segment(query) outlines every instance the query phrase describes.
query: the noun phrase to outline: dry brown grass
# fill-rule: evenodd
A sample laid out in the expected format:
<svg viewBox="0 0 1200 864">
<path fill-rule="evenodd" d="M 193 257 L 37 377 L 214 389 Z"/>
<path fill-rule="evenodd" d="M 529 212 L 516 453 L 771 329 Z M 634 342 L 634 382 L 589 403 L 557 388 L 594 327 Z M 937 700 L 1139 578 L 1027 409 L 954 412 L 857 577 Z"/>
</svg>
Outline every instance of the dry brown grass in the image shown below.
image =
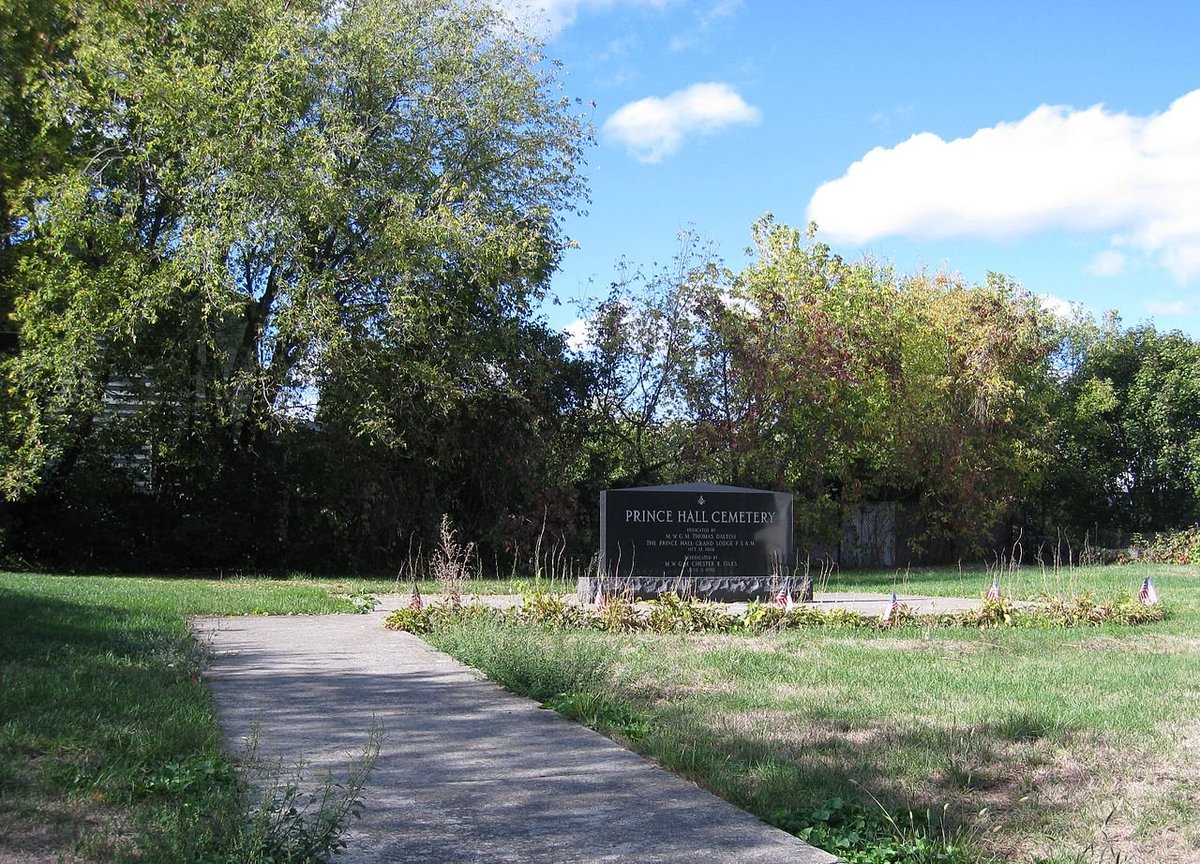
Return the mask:
<svg viewBox="0 0 1200 864">
<path fill-rule="evenodd" d="M 1110 636 L 1095 636 L 1068 646 L 1087 651 L 1102 650 L 1123 650 L 1135 645 L 1138 652 L 1153 654 L 1192 654 L 1200 657 L 1200 638 L 1180 635 L 1159 633 L 1143 634 L 1138 633 L 1136 640 L 1115 638 Z"/>
<path fill-rule="evenodd" d="M 945 752 L 942 767 L 930 771 L 918 782 L 879 772 L 888 752 L 901 748 L 913 730 L 893 721 L 848 728 L 843 724 L 799 720 L 794 712 L 782 709 L 754 709 L 708 716 L 709 731 L 718 739 L 749 741 L 773 759 L 796 766 L 802 774 L 843 773 L 892 807 L 945 808 L 950 817 L 978 832 L 983 847 L 1004 861 L 1031 862 L 1058 855 L 1083 864 L 1151 863 L 1186 864 L 1200 863 L 1200 722 L 1185 730 L 1174 729 L 1177 747 L 1167 748 L 1119 746 L 1097 735 L 1076 734 L 1064 745 L 1045 739 L 1012 742 L 993 737 L 983 740 L 982 733 L 946 726 L 936 731 L 960 747 Z"/>
<path fill-rule="evenodd" d="M 114 810 L 87 802 L 72 802 L 44 800 L 37 806 L 7 808 L 0 816 L 0 864 L 81 864 L 86 861 L 111 860 L 117 848 L 128 843 L 132 835 Z"/>
<path fill-rule="evenodd" d="M 906 721 L 874 717 L 860 723 L 840 718 L 813 719 L 811 712 L 795 710 L 794 705 L 835 705 L 847 695 L 839 682 L 762 681 L 763 705 L 734 711 L 706 697 L 737 693 L 740 685 L 693 661 L 697 653 L 731 651 L 753 654 L 806 655 L 811 649 L 765 637 L 713 635 L 675 641 L 653 640 L 655 656 L 672 674 L 647 676 L 635 684 L 641 698 L 656 708 L 687 703 L 686 716 L 746 763 L 746 795 L 770 794 L 771 773 L 756 766 L 773 762 L 795 767 L 797 777 L 836 776 L 860 785 L 897 813 L 904 808 L 946 810 L 949 818 L 977 833 L 983 848 L 1005 861 L 1030 862 L 1048 859 L 1076 864 L 1200 864 L 1200 720 L 1160 732 L 1164 738 L 1135 743 L 1085 730 L 1012 737 L 991 726 L 968 727 L 936 719 L 938 711 Z M 955 662 L 997 648 L 985 639 L 872 638 L 845 642 L 868 652 L 918 654 L 922 663 Z M 1137 634 L 1136 651 L 1148 653 L 1196 654 L 1200 639 L 1170 634 Z M 1062 647 L 1090 652 L 1128 649 L 1125 639 L 1091 634 Z M 888 770 L 888 761 L 906 758 L 905 753 L 929 761 L 914 772 L 911 763 Z"/>
</svg>

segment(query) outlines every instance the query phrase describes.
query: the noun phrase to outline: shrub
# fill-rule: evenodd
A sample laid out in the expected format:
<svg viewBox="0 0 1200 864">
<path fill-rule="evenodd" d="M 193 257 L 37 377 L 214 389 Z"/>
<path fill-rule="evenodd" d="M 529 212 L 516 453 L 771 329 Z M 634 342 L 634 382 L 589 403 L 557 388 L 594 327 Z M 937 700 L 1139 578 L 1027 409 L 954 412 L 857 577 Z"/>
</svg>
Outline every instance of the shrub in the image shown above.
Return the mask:
<svg viewBox="0 0 1200 864">
<path fill-rule="evenodd" d="M 961 611 L 950 616 L 947 622 L 952 626 L 983 628 L 1012 627 L 1022 623 L 1022 611 L 1006 596 L 997 600 L 985 599 L 980 607 Z"/>
<path fill-rule="evenodd" d="M 646 623 L 649 630 L 658 633 L 699 633 L 730 632 L 740 624 L 740 619 L 728 614 L 713 604 L 684 600 L 677 594 L 670 592 L 660 596 L 658 600 L 649 602 L 650 609 Z"/>
<path fill-rule="evenodd" d="M 1131 546 L 1137 550 L 1137 561 L 1147 563 L 1187 565 L 1200 562 L 1200 527 L 1194 527 L 1182 531 L 1171 533 L 1161 533 L 1147 537 L 1137 534 L 1132 537 Z"/>
<path fill-rule="evenodd" d="M 557 632 L 592 630 L 613 633 L 647 632 L 688 634 L 753 633 L 799 628 L 890 629 L 911 625 L 970 628 L 1001 628 L 1046 626 L 1071 627 L 1110 624 L 1136 625 L 1164 620 L 1170 612 L 1160 604 L 1144 605 L 1131 597 L 1115 597 L 1099 601 L 1086 594 L 1067 599 L 1044 597 L 1033 607 L 1019 607 L 1010 599 L 985 600 L 980 607 L 934 615 L 921 615 L 900 603 L 888 619 L 847 609 L 822 610 L 811 606 L 798 606 L 790 610 L 753 601 L 741 616 L 730 615 L 717 605 L 688 600 L 671 593 L 646 603 L 642 612 L 630 598 L 614 593 L 597 609 L 583 608 L 554 595 L 533 594 L 514 610 L 500 612 L 481 605 L 458 606 L 451 603 L 396 610 L 385 621 L 386 628 L 421 634 L 437 633 L 445 627 L 457 627 L 467 623 L 486 624 L 529 625 Z"/>
<path fill-rule="evenodd" d="M 514 616 L 519 622 L 549 627 L 550 629 L 564 630 L 580 629 L 587 626 L 588 611 L 570 603 L 562 595 L 535 592 L 524 597 L 522 605 L 515 611 Z"/>
<path fill-rule="evenodd" d="M 476 620 L 491 620 L 500 617 L 499 613 L 485 606 L 476 604 L 468 605 L 459 605 L 452 603 L 424 605 L 418 608 L 406 607 L 395 610 L 383 621 L 386 629 L 409 632 L 420 635 L 432 633 L 443 627 Z"/>
<path fill-rule="evenodd" d="M 633 600 L 624 594 L 617 593 L 607 596 L 603 604 L 591 614 L 591 621 L 594 626 L 603 631 L 613 633 L 628 633 L 646 629 L 647 622 L 639 613 Z"/>
<path fill-rule="evenodd" d="M 1115 597 L 1100 601 L 1094 600 L 1089 593 L 1066 599 L 1049 597 L 1043 598 L 1038 617 L 1047 623 L 1057 626 L 1096 626 L 1109 623 L 1120 624 L 1142 624 L 1165 620 L 1168 611 L 1160 604 L 1146 605 L 1131 597 Z"/>
</svg>

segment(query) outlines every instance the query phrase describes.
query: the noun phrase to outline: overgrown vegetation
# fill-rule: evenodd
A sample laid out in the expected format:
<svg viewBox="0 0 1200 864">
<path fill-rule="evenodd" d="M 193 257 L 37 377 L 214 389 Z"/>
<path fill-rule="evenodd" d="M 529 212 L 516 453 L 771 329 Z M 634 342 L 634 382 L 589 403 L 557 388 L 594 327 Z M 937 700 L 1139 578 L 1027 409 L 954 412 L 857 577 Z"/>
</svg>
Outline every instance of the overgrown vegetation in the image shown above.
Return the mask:
<svg viewBox="0 0 1200 864">
<path fill-rule="evenodd" d="M 462 607 L 458 602 L 425 604 L 419 607 L 398 609 L 387 617 L 385 627 L 426 635 L 446 628 L 459 629 L 465 622 L 530 624 L 556 631 L 591 630 L 613 633 L 739 634 L 752 635 L 796 629 L 827 628 L 858 630 L 893 630 L 904 627 L 993 629 L 1002 628 L 1061 627 L 1143 624 L 1165 620 L 1170 612 L 1161 603 L 1145 604 L 1132 597 L 1111 597 L 1099 600 L 1088 593 L 1072 598 L 1042 597 L 1021 606 L 1006 598 L 982 601 L 978 607 L 948 613 L 916 614 L 901 603 L 886 614 L 869 614 L 841 608 L 828 609 L 799 605 L 792 609 L 753 601 L 740 615 L 725 611 L 722 605 L 682 599 L 671 593 L 638 604 L 619 594 L 612 595 L 598 608 L 581 606 L 560 596 L 541 594 L 528 595 L 520 606 L 501 611 L 481 606 Z"/>
<path fill-rule="evenodd" d="M 1176 564 L 1181 565 L 1200 564 L 1200 528 L 1192 527 L 1180 532 L 1164 532 L 1148 537 L 1135 534 L 1130 543 L 1136 553 L 1138 561 L 1155 564 Z"/>
<path fill-rule="evenodd" d="M 244 809 L 249 798 L 249 819 L 245 818 L 229 832 L 234 839 L 234 849 L 221 852 L 230 862 L 241 861 L 257 864 L 315 864 L 328 861 L 346 848 L 344 834 L 353 819 L 360 818 L 365 806 L 364 787 L 378 756 L 382 740 L 381 728 L 377 725 L 371 728 L 360 758 L 351 762 L 344 780 L 339 782 L 330 774 L 318 779 L 305 775 L 303 765 L 287 769 L 279 763 L 265 763 L 257 757 L 255 741 L 241 758 L 247 788 L 242 791 Z M 180 850 L 181 860 L 190 856 L 186 850 Z"/>
</svg>

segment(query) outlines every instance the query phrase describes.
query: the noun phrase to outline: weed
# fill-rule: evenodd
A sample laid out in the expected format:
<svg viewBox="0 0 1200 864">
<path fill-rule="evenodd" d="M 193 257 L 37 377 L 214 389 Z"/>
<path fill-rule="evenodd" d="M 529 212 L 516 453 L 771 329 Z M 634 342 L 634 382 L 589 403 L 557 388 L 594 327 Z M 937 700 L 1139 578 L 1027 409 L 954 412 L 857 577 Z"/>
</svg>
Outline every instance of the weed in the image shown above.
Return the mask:
<svg viewBox="0 0 1200 864">
<path fill-rule="evenodd" d="M 487 607 L 479 605 L 465 605 L 449 601 L 441 603 L 410 604 L 394 611 L 388 615 L 384 622 L 384 627 L 388 629 L 413 633 L 419 635 L 432 633 L 441 628 L 450 627 L 473 621 L 481 621 L 499 618 L 500 614 Z"/>
<path fill-rule="evenodd" d="M 622 593 L 612 593 L 606 597 L 605 602 L 594 612 L 594 624 L 598 629 L 611 633 L 630 633 L 644 628 L 644 619 L 639 613 L 633 601 L 626 595 Z"/>
<path fill-rule="evenodd" d="M 873 810 L 834 796 L 808 811 L 778 809 L 770 814 L 768 821 L 817 847 L 838 855 L 844 864 L 973 864 L 977 859 L 977 851 L 964 832 L 946 832 L 941 817 L 945 814 L 929 811 L 919 814 L 909 811 L 903 822 L 896 820 L 884 809 Z"/>
<path fill-rule="evenodd" d="M 369 592 L 360 590 L 349 594 L 347 598 L 356 614 L 368 614 L 374 611 L 380 605 L 380 601 L 376 596 Z"/>
<path fill-rule="evenodd" d="M 431 564 L 432 574 L 438 584 L 439 592 L 450 605 L 456 606 L 460 604 L 467 583 L 471 576 L 472 565 L 475 558 L 475 543 L 460 544 L 448 516 L 443 515 L 439 531 L 439 546 L 435 549 Z"/>
<path fill-rule="evenodd" d="M 741 622 L 736 618 L 726 613 L 715 605 L 685 600 L 675 593 L 666 593 L 650 603 L 650 609 L 646 622 L 646 628 L 653 632 L 662 633 L 719 633 L 733 631 Z"/>
<path fill-rule="evenodd" d="M 649 721 L 646 716 L 633 710 L 626 704 L 611 699 L 593 690 L 560 693 L 545 702 L 545 707 L 552 709 L 569 719 L 606 734 L 635 743 L 645 737 L 649 729 Z"/>
<path fill-rule="evenodd" d="M 349 820 L 360 818 L 364 808 L 363 791 L 378 756 L 382 740 L 382 728 L 377 723 L 372 725 L 360 757 L 350 763 L 345 782 L 337 782 L 331 774 L 322 775 L 315 786 L 304 775 L 304 764 L 286 771 L 278 763 L 262 764 L 256 758 L 257 737 L 253 736 L 246 760 L 248 771 L 247 781 L 255 791 L 256 802 L 250 819 L 238 838 L 238 851 L 256 864 L 314 864 L 325 861 L 345 848 L 344 836 Z"/>
<path fill-rule="evenodd" d="M 560 630 L 578 629 L 584 626 L 584 620 L 587 614 L 585 610 L 568 602 L 560 595 L 535 592 L 525 596 L 522 605 L 515 613 L 516 619 L 522 622 Z"/>
<path fill-rule="evenodd" d="M 1136 560 L 1147 563 L 1184 565 L 1200 563 L 1200 527 L 1194 527 L 1179 532 L 1158 534 L 1148 537 L 1138 534 L 1133 535 L 1131 546 L 1137 553 Z"/>
</svg>

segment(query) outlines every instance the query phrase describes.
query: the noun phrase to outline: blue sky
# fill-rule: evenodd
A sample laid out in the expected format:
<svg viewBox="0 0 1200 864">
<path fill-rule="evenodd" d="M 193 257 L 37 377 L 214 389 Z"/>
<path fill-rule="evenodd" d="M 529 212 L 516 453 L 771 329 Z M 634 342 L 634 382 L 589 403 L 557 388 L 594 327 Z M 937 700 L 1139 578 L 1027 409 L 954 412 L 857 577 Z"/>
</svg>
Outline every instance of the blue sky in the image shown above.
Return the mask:
<svg viewBox="0 0 1200 864">
<path fill-rule="evenodd" d="M 680 231 L 692 226 L 735 267 L 743 265 L 752 222 L 767 211 L 798 228 L 815 219 L 821 238 L 849 259 L 870 255 L 890 261 L 901 271 L 946 268 L 980 283 L 989 269 L 1007 274 L 1050 301 L 1076 301 L 1097 312 L 1115 307 L 1128 325 L 1145 319 L 1200 337 L 1200 6 L 1196 3 L 769 2 L 753 0 L 503 0 L 530 5 L 550 55 L 563 61 L 567 93 L 596 103 L 593 119 L 599 137 L 587 167 L 592 199 L 587 215 L 569 219 L 568 233 L 581 247 L 568 254 L 552 288 L 564 305 L 546 309 L 552 325 L 563 327 L 578 315 L 572 301 L 605 293 L 620 258 L 642 265 L 670 260 Z"/>
</svg>

